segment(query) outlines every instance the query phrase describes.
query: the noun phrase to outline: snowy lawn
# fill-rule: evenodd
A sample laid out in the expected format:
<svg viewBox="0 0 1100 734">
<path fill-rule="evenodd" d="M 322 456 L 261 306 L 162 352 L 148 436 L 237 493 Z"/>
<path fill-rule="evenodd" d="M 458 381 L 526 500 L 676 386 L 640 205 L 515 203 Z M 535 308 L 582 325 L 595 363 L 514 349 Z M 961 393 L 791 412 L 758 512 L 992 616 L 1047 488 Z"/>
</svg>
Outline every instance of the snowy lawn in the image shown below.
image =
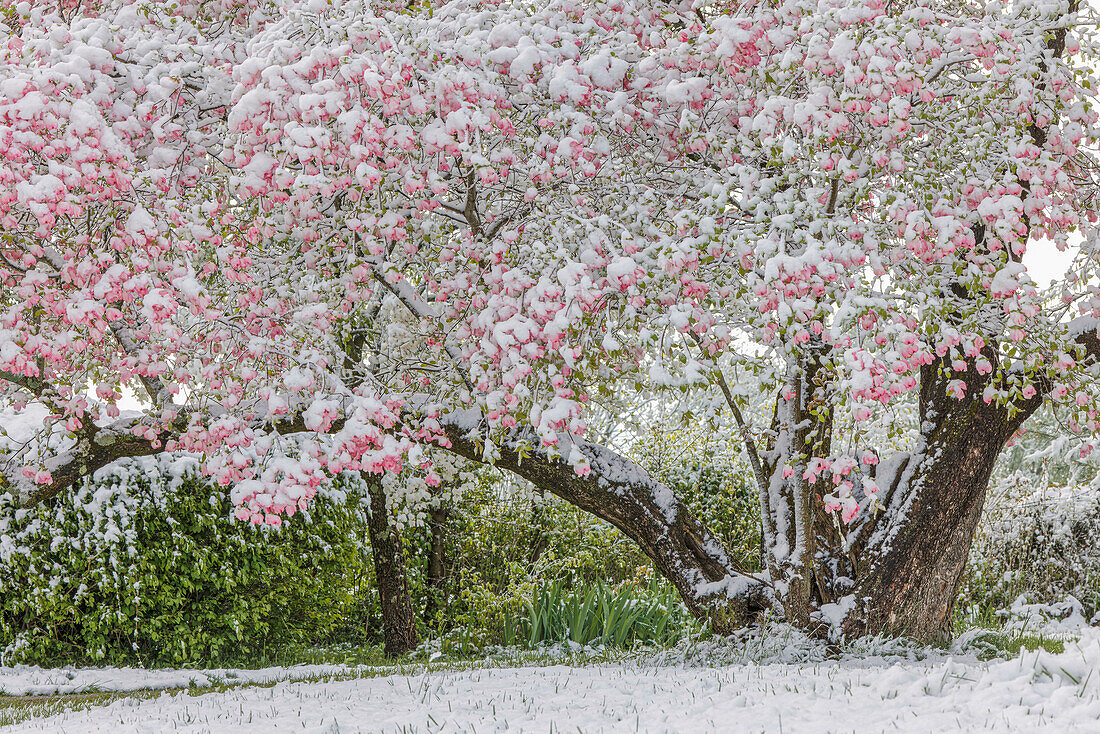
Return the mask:
<svg viewBox="0 0 1100 734">
<path fill-rule="evenodd" d="M 205 688 L 214 686 L 252 684 L 267 684 L 284 681 L 355 675 L 366 670 L 366 666 L 325 665 L 304 665 L 258 669 L 207 669 L 203 670 L 181 669 L 97 668 L 73 668 L 45 669 L 33 666 L 0 667 L 0 695 L 13 696 L 41 696 L 57 694 L 78 694 L 90 692 L 129 692 L 153 689 Z"/>
<path fill-rule="evenodd" d="M 429 671 L 340 680 L 287 680 L 293 678 L 369 673 L 340 666 L 308 666 L 260 671 L 207 671 L 208 681 L 279 683 L 206 693 L 183 691 L 116 700 L 108 704 L 23 721 L 5 728 L 5 732 L 300 732 L 485 732 L 489 731 L 804 732 L 953 731 L 1100 732 L 1100 635 L 1092 632 L 1060 654 L 1029 652 L 1010 660 L 980 661 L 971 656 L 946 656 L 924 661 L 891 660 L 878 656 L 793 663 L 745 663 L 702 666 L 669 665 L 655 661 Z M 32 668 L 0 669 L 0 680 L 9 692 L 28 691 L 32 685 L 60 690 L 131 690 L 143 674 L 147 682 L 176 683 L 198 671 L 103 672 L 97 684 L 95 671 L 44 671 Z"/>
</svg>

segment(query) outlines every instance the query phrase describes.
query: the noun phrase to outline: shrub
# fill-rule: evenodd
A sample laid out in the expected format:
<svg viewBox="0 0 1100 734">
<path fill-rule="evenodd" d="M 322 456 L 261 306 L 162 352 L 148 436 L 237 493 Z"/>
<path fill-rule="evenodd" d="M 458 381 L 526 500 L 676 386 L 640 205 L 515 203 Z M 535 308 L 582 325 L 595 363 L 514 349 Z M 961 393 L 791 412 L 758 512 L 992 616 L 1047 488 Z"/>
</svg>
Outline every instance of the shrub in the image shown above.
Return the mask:
<svg viewBox="0 0 1100 734">
<path fill-rule="evenodd" d="M 433 610 L 425 619 L 428 633 L 458 639 L 463 650 L 491 644 L 512 644 L 527 637 L 514 629 L 530 611 L 530 600 L 554 587 L 564 594 L 566 589 L 648 589 L 654 573 L 651 563 L 634 542 L 609 524 L 555 498 L 531 493 L 527 488 L 501 481 L 493 470 L 481 470 L 477 480 L 466 484 L 459 502 L 448 507 L 444 529 L 448 574 L 443 589 L 431 590 L 426 583 L 426 567 L 431 537 L 427 527 L 406 530 L 412 592 L 420 608 Z M 734 451 L 708 433 L 650 431 L 633 449 L 646 470 L 669 485 L 708 526 L 747 570 L 758 570 L 760 539 L 757 499 Z M 431 605 L 427 600 L 433 594 L 437 597 Z M 662 592 L 676 596 L 670 587 Z"/>
<path fill-rule="evenodd" d="M 761 571 L 761 534 L 758 498 L 749 470 L 741 459 L 738 446 L 729 444 L 728 437 L 717 435 L 703 428 L 692 430 L 651 430 L 635 449 L 641 465 L 653 476 L 668 485 L 686 505 L 717 537 L 732 556 L 748 571 Z"/>
<path fill-rule="evenodd" d="M 1052 485 L 1043 477 L 1035 478 L 1016 473 L 993 486 L 972 548 L 968 570 L 962 586 L 959 607 L 960 623 L 1000 623 L 1014 606 L 1019 607 L 1028 601 L 1059 605 L 1071 597 L 1086 617 L 1095 614 L 1100 606 L 1100 497 L 1093 491 Z"/>
<path fill-rule="evenodd" d="M 354 617 L 367 585 L 369 567 L 362 540 L 365 536 L 357 499 L 330 487 L 304 511 L 277 529 L 233 520 L 227 492 L 200 477 L 195 462 L 185 458 L 161 457 L 117 463 L 74 491 L 27 511 L 0 507 L 0 649 L 4 663 L 137 663 L 148 665 L 211 664 L 250 660 L 278 645 L 314 643 Z"/>
<path fill-rule="evenodd" d="M 592 585 L 602 581 L 615 586 L 651 574 L 649 562 L 637 545 L 609 524 L 555 498 L 534 494 L 524 487 L 501 483 L 493 470 L 486 470 L 463 491 L 461 501 L 448 507 L 443 525 L 446 578 L 442 589 L 431 589 L 427 582 L 427 563 L 431 534 L 428 528 L 409 528 L 405 533 L 411 591 L 419 610 L 432 612 L 423 616 L 425 636 L 461 636 L 463 649 L 504 643 L 505 619 L 516 619 L 535 588 L 563 578 L 571 583 Z"/>
<path fill-rule="evenodd" d="M 340 478 L 324 489 L 304 511 L 277 528 L 234 520 L 227 491 L 204 480 L 194 459 L 161 457 L 119 462 L 76 489 L 28 511 L 0 506 L 0 659 L 4 663 L 221 664 L 279 660 L 301 648 L 320 645 L 365 646 L 380 642 L 382 621 L 357 482 Z M 527 488 L 502 481 L 494 469 L 471 472 L 461 491 L 437 498 L 436 511 L 419 513 L 433 519 L 437 542 L 442 537 L 445 572 L 441 585 L 428 579 L 433 526 L 404 522 L 409 586 L 422 637 L 460 640 L 462 649 L 563 639 L 619 645 L 674 639 L 683 628 L 684 612 L 673 589 L 654 579 L 653 567 L 635 543 L 607 523 L 553 497 L 534 494 Z M 691 465 L 668 459 L 661 474 L 744 560 L 757 550 L 754 500 L 732 466 L 708 466 L 696 457 Z M 542 614 L 567 615 L 576 622 L 564 634 L 537 631 Z M 581 632 L 577 618 L 595 627 Z"/>
</svg>

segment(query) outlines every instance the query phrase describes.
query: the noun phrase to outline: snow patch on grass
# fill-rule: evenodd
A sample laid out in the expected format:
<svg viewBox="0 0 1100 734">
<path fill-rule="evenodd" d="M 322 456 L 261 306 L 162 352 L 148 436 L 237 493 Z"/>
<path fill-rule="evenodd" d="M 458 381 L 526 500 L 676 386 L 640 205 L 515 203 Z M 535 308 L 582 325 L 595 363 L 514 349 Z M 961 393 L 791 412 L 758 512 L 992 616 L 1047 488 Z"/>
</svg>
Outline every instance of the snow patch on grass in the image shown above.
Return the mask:
<svg viewBox="0 0 1100 734">
<path fill-rule="evenodd" d="M 366 666 L 326 665 L 272 667 L 254 670 L 242 669 L 150 669 L 118 667 L 49 669 L 24 665 L 0 667 L 0 695 L 17 696 L 33 696 L 98 692 L 120 692 L 245 684 L 262 684 L 315 678 L 323 676 L 347 676 L 366 669 Z"/>
</svg>

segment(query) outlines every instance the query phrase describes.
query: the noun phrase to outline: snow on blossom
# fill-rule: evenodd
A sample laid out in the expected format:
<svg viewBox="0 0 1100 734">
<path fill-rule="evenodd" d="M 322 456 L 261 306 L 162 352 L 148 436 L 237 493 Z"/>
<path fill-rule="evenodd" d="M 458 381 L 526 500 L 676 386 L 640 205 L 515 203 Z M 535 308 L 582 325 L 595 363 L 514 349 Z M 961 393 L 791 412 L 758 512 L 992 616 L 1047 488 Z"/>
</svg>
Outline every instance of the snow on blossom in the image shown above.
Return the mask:
<svg viewBox="0 0 1100 734">
<path fill-rule="evenodd" d="M 1035 397 L 1051 373 L 1083 409 L 1094 403 L 1082 353 L 1100 313 L 1089 276 L 1062 284 L 1066 321 L 1039 292 L 1021 258 L 1030 240 L 1067 241 L 1094 228 L 1096 191 L 1078 172 L 1099 139 L 1088 61 L 1047 58 L 1046 37 L 1061 21 L 1050 3 L 1021 3 L 1018 18 L 999 12 L 934 16 L 925 6 L 872 3 L 804 9 L 797 1 L 745 6 L 734 15 L 682 7 L 613 3 L 566 6 L 464 0 L 394 11 L 384 3 L 290 2 L 259 6 L 227 0 L 224 18 L 139 12 L 129 3 L 92 4 L 81 18 L 37 7 L 34 22 L 10 22 L 0 80 L 0 218 L 6 237 L 0 275 L 10 296 L 0 311 L 0 359 L 7 401 L 26 402 L 49 379 L 71 444 L 94 413 L 149 451 L 172 447 L 203 455 L 215 480 L 232 487 L 250 521 L 269 522 L 303 500 L 314 476 L 351 470 L 437 481 L 436 460 L 409 456 L 415 446 L 445 447 L 439 414 L 465 408 L 487 442 L 524 428 L 581 474 L 594 471 L 568 442 L 588 432 L 593 402 L 636 390 L 705 404 L 706 417 L 725 420 L 716 375 L 813 411 L 826 384 L 838 425 L 862 435 L 898 418 L 889 406 L 902 404 L 936 374 L 947 396 L 998 405 Z M 797 473 L 791 456 L 776 463 L 779 480 L 833 478 L 839 491 L 825 502 L 850 522 L 854 500 L 844 487 L 874 462 L 830 448 Z M 49 485 L 68 454 L 43 430 L 16 476 Z M 824 359 L 821 384 L 795 390 L 787 376 L 811 357 Z M 314 444 L 287 450 L 278 431 L 305 426 Z M 1077 23 L 1065 49 L 1089 50 L 1089 30 Z M 140 416 L 122 416 L 116 396 L 138 394 Z M 301 468 L 262 469 L 282 450 Z"/>
</svg>

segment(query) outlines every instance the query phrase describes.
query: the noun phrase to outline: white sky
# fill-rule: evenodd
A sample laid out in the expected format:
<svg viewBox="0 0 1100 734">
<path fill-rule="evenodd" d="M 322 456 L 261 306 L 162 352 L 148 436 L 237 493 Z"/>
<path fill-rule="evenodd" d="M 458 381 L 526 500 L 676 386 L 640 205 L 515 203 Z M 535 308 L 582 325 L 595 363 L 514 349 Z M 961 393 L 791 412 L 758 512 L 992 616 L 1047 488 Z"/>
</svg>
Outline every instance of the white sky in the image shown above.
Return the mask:
<svg viewBox="0 0 1100 734">
<path fill-rule="evenodd" d="M 1050 241 L 1033 241 L 1028 243 L 1028 248 L 1023 260 L 1029 274 L 1040 288 L 1046 288 L 1053 282 L 1062 278 L 1079 251 L 1078 246 L 1071 246 L 1064 252 L 1059 252 L 1055 246 Z"/>
</svg>

